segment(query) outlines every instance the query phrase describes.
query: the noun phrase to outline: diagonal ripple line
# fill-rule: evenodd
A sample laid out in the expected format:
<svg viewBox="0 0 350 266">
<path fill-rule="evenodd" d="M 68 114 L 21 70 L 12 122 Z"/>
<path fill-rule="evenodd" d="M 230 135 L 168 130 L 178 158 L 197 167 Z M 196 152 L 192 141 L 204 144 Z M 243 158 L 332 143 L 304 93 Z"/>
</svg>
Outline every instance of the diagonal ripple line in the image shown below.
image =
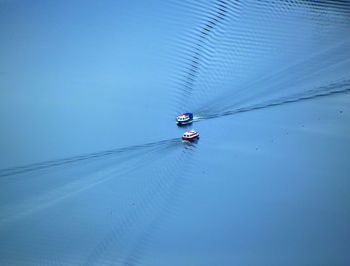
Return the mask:
<svg viewBox="0 0 350 266">
<path fill-rule="evenodd" d="M 118 246 L 123 246 L 123 242 L 125 241 L 126 235 L 130 233 L 144 215 L 149 216 L 149 212 L 153 209 L 157 209 L 157 202 L 161 202 L 161 205 L 169 207 L 164 201 L 164 196 L 166 201 L 169 194 L 174 196 L 176 189 L 171 185 L 179 179 L 179 177 L 184 178 L 183 175 L 179 175 L 176 170 L 182 169 L 184 168 L 180 167 L 183 163 L 188 162 L 185 157 L 187 153 L 191 152 L 196 147 L 193 147 L 189 152 L 186 144 L 176 160 L 168 161 L 169 164 L 165 163 L 160 171 L 155 172 L 156 177 L 152 177 L 155 181 L 154 186 L 150 186 L 146 195 L 142 198 L 142 202 L 126 215 L 119 220 L 106 235 L 96 246 L 86 259 L 83 265 L 90 265 L 103 264 L 103 261 L 108 257 L 108 251 L 113 253 L 114 260 L 122 259 L 123 253 L 118 250 Z M 179 189 L 180 185 L 176 188 Z"/>
<path fill-rule="evenodd" d="M 14 221 L 28 216 L 39 211 L 45 210 L 49 207 L 74 196 L 80 193 L 93 188 L 98 185 L 102 184 L 117 177 L 121 177 L 126 174 L 149 165 L 149 161 L 153 162 L 159 159 L 158 155 L 161 150 L 164 155 L 164 152 L 170 152 L 180 147 L 181 142 L 177 141 L 168 146 L 154 146 L 150 149 L 142 152 L 139 156 L 133 156 L 133 163 L 130 165 L 117 164 L 103 169 L 103 171 L 92 172 L 77 180 L 70 181 L 58 187 L 56 187 L 52 190 L 45 191 L 25 200 L 12 205 L 7 206 L 6 208 L 2 208 L 2 212 L 0 216 L 0 227 L 8 224 Z M 145 160 L 145 158 L 151 158 L 151 160 Z"/>
<path fill-rule="evenodd" d="M 184 40 L 188 49 L 189 47 L 192 55 L 187 59 L 188 61 L 187 65 L 183 70 L 181 75 L 182 77 L 182 87 L 177 87 L 180 89 L 178 97 L 183 98 L 186 94 L 186 96 L 180 103 L 187 108 L 189 98 L 192 96 L 196 81 L 201 72 L 203 61 L 204 60 L 210 61 L 215 51 L 211 43 L 213 38 L 215 38 L 216 31 L 223 27 L 225 20 L 231 19 L 233 17 L 237 18 L 236 12 L 237 6 L 236 6 L 239 1 L 229 2 L 221 0 L 218 0 L 205 7 L 205 11 L 200 11 L 202 12 L 201 16 L 206 19 L 200 18 L 201 24 L 189 38 Z M 191 4 L 184 3 L 189 6 L 190 9 L 202 8 L 200 3 L 191 7 Z M 183 54 L 186 51 L 182 51 Z"/>
<path fill-rule="evenodd" d="M 345 80 L 345 81 L 338 83 L 331 84 L 317 89 L 313 89 L 305 92 L 299 93 L 293 95 L 282 97 L 268 101 L 262 103 L 225 111 L 217 112 L 209 112 L 201 114 L 196 115 L 198 116 L 197 121 L 221 117 L 230 115 L 234 115 L 240 113 L 247 112 L 279 106 L 286 104 L 295 103 L 308 100 L 317 99 L 315 98 L 330 96 L 335 94 L 348 93 L 350 92 L 350 80 Z"/>
<path fill-rule="evenodd" d="M 175 208 L 185 184 L 188 174 L 190 168 L 193 163 L 193 160 L 190 165 L 188 158 L 193 158 L 197 147 L 195 143 L 186 143 L 182 152 L 180 160 L 178 162 L 182 167 L 176 167 L 176 169 L 183 169 L 180 173 L 172 171 L 169 172 L 166 179 L 170 179 L 169 183 L 168 188 L 160 191 L 163 195 L 163 200 L 158 212 L 147 225 L 146 228 L 137 240 L 131 250 L 127 257 L 123 259 L 123 265 L 138 265 L 142 264 L 142 258 L 147 248 L 150 244 L 149 243 L 154 236 L 157 230 L 165 219 L 169 219 L 170 213 L 175 211 L 171 209 Z M 183 167 L 185 165 L 187 167 Z"/>
<path fill-rule="evenodd" d="M 192 110 L 196 111 L 197 103 L 202 106 L 205 100 L 215 97 L 218 92 L 223 89 L 236 93 L 232 88 L 232 84 L 236 84 L 238 89 L 259 81 L 264 76 L 278 74 L 280 68 L 287 68 L 302 59 L 307 58 L 311 54 L 316 53 L 333 46 L 336 39 L 329 37 L 323 24 L 327 23 L 328 31 L 332 30 L 332 35 L 344 32 L 343 36 L 347 36 L 344 30 L 349 29 L 349 20 L 345 18 L 350 6 L 350 2 L 324 1 L 305 1 L 301 2 L 297 1 L 262 1 L 256 2 L 248 1 L 241 4 L 245 7 L 240 14 L 240 23 L 231 23 L 225 30 L 220 39 L 216 39 L 214 33 L 210 42 L 210 47 L 214 47 L 215 53 L 205 64 L 196 64 L 196 78 L 189 74 L 191 80 L 195 80 L 195 87 L 190 82 L 184 83 L 190 88 L 183 91 L 195 91 L 191 100 Z M 267 88 L 258 88 L 244 89 L 242 97 L 249 99 L 264 97 L 272 91 Z M 297 77 L 299 82 L 304 78 L 310 78 L 318 74 L 320 63 L 324 67 L 326 61 L 315 64 L 313 69 L 308 66 L 307 73 L 301 69 L 294 72 L 302 74 Z M 289 55 L 290 60 L 285 60 L 269 72 L 265 70 L 268 60 L 281 60 Z M 312 27 L 317 29 L 313 37 L 306 36 L 299 30 L 295 29 L 299 27 Z M 329 63 L 334 66 L 340 62 L 336 58 L 325 54 Z M 283 87 L 279 86 L 272 93 L 277 92 Z M 252 15 L 256 18 L 256 22 L 251 20 Z M 339 79 L 325 81 L 325 84 Z M 321 47 L 319 44 L 319 40 L 323 40 Z M 308 49 L 315 45 L 312 49 L 307 53 Z M 344 47 L 342 54 L 348 49 Z M 190 72 L 187 67 L 184 72 Z M 338 39 L 338 43 L 345 39 Z M 256 71 L 260 67 L 260 72 Z M 215 107 L 215 100 L 213 106 Z"/>
<path fill-rule="evenodd" d="M 153 142 L 125 147 L 108 150 L 92 153 L 65 158 L 47 161 L 27 165 L 1 169 L 0 172 L 0 177 L 7 177 L 19 174 L 36 171 L 49 168 L 60 166 L 68 164 L 72 164 L 77 162 L 86 161 L 93 159 L 106 157 L 107 156 L 111 156 L 116 154 L 129 152 L 139 150 L 155 147 L 159 146 L 170 145 L 179 141 L 178 137 L 170 139 Z"/>
</svg>

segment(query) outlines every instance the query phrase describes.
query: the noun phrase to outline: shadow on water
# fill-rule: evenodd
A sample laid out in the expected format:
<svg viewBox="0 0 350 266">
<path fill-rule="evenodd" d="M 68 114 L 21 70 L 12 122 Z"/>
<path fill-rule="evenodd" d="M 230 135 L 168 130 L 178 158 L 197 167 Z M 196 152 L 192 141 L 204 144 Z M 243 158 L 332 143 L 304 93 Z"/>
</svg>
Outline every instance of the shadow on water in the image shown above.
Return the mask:
<svg viewBox="0 0 350 266">
<path fill-rule="evenodd" d="M 177 127 L 181 129 L 188 130 L 192 128 L 192 122 L 191 124 L 177 125 Z"/>
</svg>

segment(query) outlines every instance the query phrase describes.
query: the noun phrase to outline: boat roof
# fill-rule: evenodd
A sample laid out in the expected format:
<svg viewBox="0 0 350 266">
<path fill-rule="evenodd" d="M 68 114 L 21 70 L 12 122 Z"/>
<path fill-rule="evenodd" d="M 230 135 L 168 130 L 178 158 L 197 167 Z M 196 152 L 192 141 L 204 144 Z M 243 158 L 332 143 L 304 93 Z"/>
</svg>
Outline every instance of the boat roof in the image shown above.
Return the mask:
<svg viewBox="0 0 350 266">
<path fill-rule="evenodd" d="M 183 113 L 177 116 L 190 116 L 193 114 L 188 112 L 187 113 Z"/>
<path fill-rule="evenodd" d="M 190 130 L 188 131 L 187 131 L 183 134 L 194 134 L 198 133 L 194 130 Z"/>
</svg>

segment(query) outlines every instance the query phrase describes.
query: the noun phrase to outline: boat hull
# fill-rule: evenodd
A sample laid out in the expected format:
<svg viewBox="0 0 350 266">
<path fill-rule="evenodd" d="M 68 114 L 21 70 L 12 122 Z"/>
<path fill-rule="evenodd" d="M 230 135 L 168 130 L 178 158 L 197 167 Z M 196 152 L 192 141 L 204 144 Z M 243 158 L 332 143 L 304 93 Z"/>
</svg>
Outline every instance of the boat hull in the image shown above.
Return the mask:
<svg viewBox="0 0 350 266">
<path fill-rule="evenodd" d="M 186 121 L 178 121 L 176 122 L 178 126 L 187 125 L 192 123 L 193 121 L 194 120 L 190 120 Z"/>
<path fill-rule="evenodd" d="M 187 137 L 182 137 L 182 140 L 187 141 L 193 141 L 199 139 L 199 135 L 193 135 L 195 136 Z"/>
</svg>

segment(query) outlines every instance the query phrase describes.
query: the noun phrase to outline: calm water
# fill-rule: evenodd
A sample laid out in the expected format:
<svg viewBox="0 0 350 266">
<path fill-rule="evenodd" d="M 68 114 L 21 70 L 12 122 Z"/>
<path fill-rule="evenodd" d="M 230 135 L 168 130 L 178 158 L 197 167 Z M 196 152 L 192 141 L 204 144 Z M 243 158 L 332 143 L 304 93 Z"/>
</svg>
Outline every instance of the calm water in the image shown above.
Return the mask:
<svg viewBox="0 0 350 266">
<path fill-rule="evenodd" d="M 350 245 L 349 172 L 350 130 L 350 4 L 346 1 L 281 1 L 274 3 L 267 1 L 166 1 L 153 1 L 145 3 L 86 2 L 58 3 L 11 1 L 0 1 L 0 33 L 5 37 L 0 46 L 0 159 L 0 265 L 346 265 L 350 264 L 348 249 Z M 196 120 L 192 127 L 178 128 L 173 121 L 177 113 L 193 110 Z M 197 143 L 182 143 L 180 137 L 186 128 L 196 128 L 202 136 Z"/>
</svg>

